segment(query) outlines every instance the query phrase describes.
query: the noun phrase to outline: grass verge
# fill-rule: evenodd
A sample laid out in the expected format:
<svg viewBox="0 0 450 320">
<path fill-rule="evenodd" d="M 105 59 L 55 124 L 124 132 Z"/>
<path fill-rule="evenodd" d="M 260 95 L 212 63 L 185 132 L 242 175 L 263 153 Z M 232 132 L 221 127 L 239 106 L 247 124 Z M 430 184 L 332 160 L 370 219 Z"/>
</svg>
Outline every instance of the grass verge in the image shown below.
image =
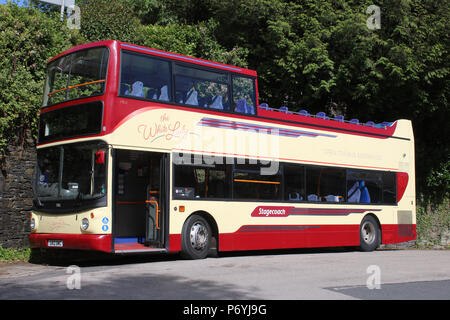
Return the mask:
<svg viewBox="0 0 450 320">
<path fill-rule="evenodd" d="M 30 258 L 31 252 L 31 248 L 24 248 L 20 249 L 14 248 L 3 248 L 0 244 L 0 262 L 9 262 L 28 261 Z"/>
<path fill-rule="evenodd" d="M 418 248 L 436 248 L 434 247 L 448 248 L 450 243 L 450 200 L 446 199 L 442 204 L 435 206 L 429 205 L 417 207 L 417 244 Z"/>
</svg>

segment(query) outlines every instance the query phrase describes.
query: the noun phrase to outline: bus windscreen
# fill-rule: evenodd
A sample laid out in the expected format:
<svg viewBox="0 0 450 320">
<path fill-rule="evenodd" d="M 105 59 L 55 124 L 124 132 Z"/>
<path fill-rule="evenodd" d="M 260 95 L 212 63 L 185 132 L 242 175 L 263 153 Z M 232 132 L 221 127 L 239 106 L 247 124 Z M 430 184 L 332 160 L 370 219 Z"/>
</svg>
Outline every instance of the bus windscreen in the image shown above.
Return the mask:
<svg viewBox="0 0 450 320">
<path fill-rule="evenodd" d="M 99 95 L 104 94 L 109 53 L 107 48 L 103 47 L 99 47 L 75 52 L 61 57 L 50 62 L 48 66 L 43 101 L 43 107 L 75 99 Z"/>
</svg>

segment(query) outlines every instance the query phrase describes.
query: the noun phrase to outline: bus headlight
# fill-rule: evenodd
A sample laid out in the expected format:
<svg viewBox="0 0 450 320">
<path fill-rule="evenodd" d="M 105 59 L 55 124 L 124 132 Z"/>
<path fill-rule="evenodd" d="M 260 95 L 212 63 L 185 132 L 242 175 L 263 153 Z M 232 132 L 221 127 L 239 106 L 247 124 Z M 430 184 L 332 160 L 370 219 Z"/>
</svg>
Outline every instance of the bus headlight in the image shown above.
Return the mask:
<svg viewBox="0 0 450 320">
<path fill-rule="evenodd" d="M 35 230 L 36 226 L 34 217 L 33 219 L 32 217 L 30 220 L 30 226 L 31 230 Z"/>
<path fill-rule="evenodd" d="M 89 225 L 89 220 L 87 218 L 83 218 L 82 221 L 81 226 L 82 230 L 86 231 L 88 229 Z"/>
</svg>

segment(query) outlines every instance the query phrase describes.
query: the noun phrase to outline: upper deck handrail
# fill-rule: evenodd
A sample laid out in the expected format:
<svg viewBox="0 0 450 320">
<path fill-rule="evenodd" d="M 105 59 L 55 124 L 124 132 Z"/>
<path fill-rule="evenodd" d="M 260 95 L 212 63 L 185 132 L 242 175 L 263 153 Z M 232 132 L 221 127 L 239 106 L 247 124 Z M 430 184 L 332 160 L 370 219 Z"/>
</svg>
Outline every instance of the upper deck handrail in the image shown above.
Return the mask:
<svg viewBox="0 0 450 320">
<path fill-rule="evenodd" d="M 98 83 L 107 81 L 104 79 L 100 79 L 102 80 L 97 80 L 83 83 L 71 86 L 69 86 L 65 88 L 59 89 L 52 92 L 48 93 L 48 95 L 50 98 L 53 94 L 68 90 L 69 89 L 71 89 L 79 87 L 88 85 Z"/>
<path fill-rule="evenodd" d="M 377 124 L 371 121 L 365 123 L 361 123 L 358 121 L 353 121 L 359 119 L 346 120 L 342 117 L 336 116 L 333 118 L 326 116 L 322 111 L 320 115 L 308 114 L 310 113 L 305 114 L 305 110 L 297 111 L 299 112 L 289 110 L 285 107 L 277 108 L 270 107 L 266 104 L 263 103 L 259 105 L 259 109 L 263 110 L 276 112 L 288 114 L 293 114 L 313 118 L 328 120 L 344 123 L 354 124 L 364 126 L 382 129 L 386 129 L 394 124 L 391 122 L 384 122 Z"/>
</svg>

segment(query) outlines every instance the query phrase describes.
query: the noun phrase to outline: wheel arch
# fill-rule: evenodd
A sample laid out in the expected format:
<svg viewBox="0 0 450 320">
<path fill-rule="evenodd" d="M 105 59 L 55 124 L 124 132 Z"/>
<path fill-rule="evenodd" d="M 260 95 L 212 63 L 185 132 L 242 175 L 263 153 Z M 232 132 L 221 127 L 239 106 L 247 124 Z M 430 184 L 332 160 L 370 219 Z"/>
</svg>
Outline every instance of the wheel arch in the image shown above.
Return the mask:
<svg viewBox="0 0 450 320">
<path fill-rule="evenodd" d="M 380 232 L 380 244 L 382 243 L 382 239 L 383 235 L 380 221 L 376 214 L 370 212 L 366 214 L 365 214 L 361 220 L 360 224 L 361 226 L 361 224 L 367 216 L 369 216 L 373 217 L 376 222 Z"/>
<path fill-rule="evenodd" d="M 191 216 L 196 215 L 203 217 L 208 223 L 210 227 L 211 228 L 213 241 L 212 246 L 213 247 L 218 249 L 219 247 L 219 232 L 217 223 L 212 215 L 205 211 L 200 210 L 193 212 L 188 216 L 186 218 L 185 223 Z"/>
</svg>

